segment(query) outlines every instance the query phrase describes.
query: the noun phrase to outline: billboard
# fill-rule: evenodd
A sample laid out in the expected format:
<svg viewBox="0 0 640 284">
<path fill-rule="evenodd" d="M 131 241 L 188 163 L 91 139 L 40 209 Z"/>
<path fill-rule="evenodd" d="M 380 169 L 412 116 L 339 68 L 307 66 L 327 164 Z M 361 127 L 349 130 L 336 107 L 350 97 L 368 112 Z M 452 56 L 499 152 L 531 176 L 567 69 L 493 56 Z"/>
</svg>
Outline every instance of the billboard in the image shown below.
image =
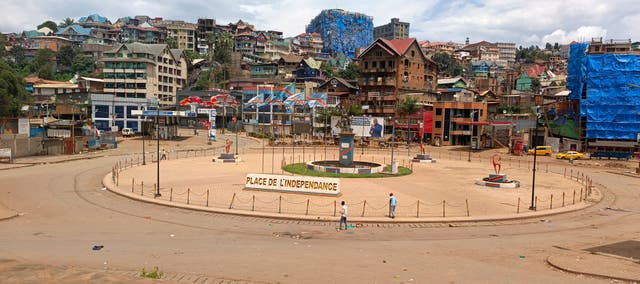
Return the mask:
<svg viewBox="0 0 640 284">
<path fill-rule="evenodd" d="M 352 133 L 357 137 L 383 138 L 384 134 L 384 117 L 355 116 L 350 118 L 351 122 Z M 334 135 L 338 135 L 341 130 L 339 122 L 340 122 L 340 116 L 331 116 L 331 133 Z"/>
</svg>

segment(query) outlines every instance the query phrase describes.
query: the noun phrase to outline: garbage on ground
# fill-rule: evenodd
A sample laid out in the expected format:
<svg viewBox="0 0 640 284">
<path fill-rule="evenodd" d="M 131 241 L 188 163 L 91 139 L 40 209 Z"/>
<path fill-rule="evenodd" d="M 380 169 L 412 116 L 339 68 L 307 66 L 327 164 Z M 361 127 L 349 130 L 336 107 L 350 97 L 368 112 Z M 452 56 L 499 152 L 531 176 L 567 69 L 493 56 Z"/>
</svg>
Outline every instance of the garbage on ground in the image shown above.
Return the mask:
<svg viewBox="0 0 640 284">
<path fill-rule="evenodd" d="M 92 249 L 95 251 L 101 250 L 104 246 L 102 245 L 94 245 Z"/>
</svg>

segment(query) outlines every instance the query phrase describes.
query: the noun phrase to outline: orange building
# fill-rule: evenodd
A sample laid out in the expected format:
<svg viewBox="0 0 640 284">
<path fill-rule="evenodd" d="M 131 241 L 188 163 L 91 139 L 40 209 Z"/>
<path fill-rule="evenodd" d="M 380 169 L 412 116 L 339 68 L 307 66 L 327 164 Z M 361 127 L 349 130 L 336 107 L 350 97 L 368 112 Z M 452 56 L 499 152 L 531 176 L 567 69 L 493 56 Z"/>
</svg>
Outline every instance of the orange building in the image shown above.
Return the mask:
<svg viewBox="0 0 640 284">
<path fill-rule="evenodd" d="M 484 140 L 483 135 L 484 131 L 483 126 L 487 119 L 487 108 L 488 104 L 485 102 L 460 102 L 451 101 L 447 102 L 438 102 L 433 104 L 434 113 L 433 120 L 432 144 L 437 146 L 460 145 L 470 145 L 474 141 L 478 143 Z"/>
<path fill-rule="evenodd" d="M 33 39 L 33 43 L 30 46 L 31 49 L 43 49 L 47 48 L 57 53 L 62 47 L 66 46 L 70 46 L 74 43 L 70 40 L 62 37 L 56 36 L 38 36 Z"/>
</svg>

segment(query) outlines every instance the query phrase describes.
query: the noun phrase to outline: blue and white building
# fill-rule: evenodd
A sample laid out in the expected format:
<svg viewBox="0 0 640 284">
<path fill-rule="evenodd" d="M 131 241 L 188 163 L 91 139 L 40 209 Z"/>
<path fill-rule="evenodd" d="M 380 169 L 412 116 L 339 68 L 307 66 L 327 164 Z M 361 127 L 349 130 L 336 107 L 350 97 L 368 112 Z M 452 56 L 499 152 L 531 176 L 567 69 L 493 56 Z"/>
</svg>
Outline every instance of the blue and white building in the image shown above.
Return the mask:
<svg viewBox="0 0 640 284">
<path fill-rule="evenodd" d="M 132 128 L 136 133 L 141 131 L 142 121 L 144 121 L 144 117 L 140 117 L 136 115 L 132 115 L 132 110 L 156 110 L 158 103 L 157 98 L 145 98 L 123 97 L 119 97 L 113 94 L 90 94 L 92 120 L 96 128 L 100 130 L 111 131 L 119 131 L 125 128 Z"/>
</svg>

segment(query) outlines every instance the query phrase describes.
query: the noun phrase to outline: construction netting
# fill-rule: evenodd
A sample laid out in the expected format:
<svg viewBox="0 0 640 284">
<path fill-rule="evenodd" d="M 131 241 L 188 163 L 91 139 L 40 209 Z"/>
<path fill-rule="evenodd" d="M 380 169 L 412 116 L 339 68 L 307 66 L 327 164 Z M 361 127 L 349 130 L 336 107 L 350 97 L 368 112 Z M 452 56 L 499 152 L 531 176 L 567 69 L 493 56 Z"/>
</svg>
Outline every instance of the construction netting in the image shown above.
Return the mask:
<svg viewBox="0 0 640 284">
<path fill-rule="evenodd" d="M 319 33 L 323 40 L 324 47 L 323 51 L 330 54 L 336 54 L 341 53 L 346 55 L 351 58 L 357 57 L 355 53 L 357 48 L 366 48 L 374 41 L 373 34 L 373 24 L 372 17 L 359 13 L 350 12 L 339 9 L 329 9 L 323 11 L 309 23 L 306 29 L 306 33 Z"/>
<path fill-rule="evenodd" d="M 582 43 L 571 45 L 569 64 L 569 75 L 567 81 L 567 88 L 571 90 L 570 99 L 580 100 L 580 115 L 586 119 L 586 138 L 635 140 L 640 130 L 640 56 L 628 54 L 586 54 L 588 44 Z"/>
</svg>

